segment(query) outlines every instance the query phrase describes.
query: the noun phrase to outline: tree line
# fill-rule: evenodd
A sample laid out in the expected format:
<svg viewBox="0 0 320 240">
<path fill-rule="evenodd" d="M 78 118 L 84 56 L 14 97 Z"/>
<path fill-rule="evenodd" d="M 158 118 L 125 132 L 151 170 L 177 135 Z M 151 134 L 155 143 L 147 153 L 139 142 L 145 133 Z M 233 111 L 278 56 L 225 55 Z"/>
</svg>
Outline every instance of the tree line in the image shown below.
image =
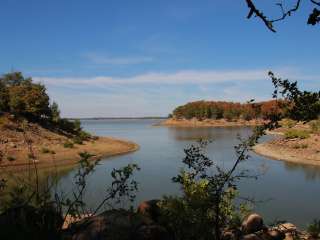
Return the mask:
<svg viewBox="0 0 320 240">
<path fill-rule="evenodd" d="M 56 130 L 66 134 L 78 134 L 82 131 L 80 125 L 80 121 L 70 121 L 61 117 L 59 108 L 57 103 L 53 102 L 51 104 L 50 98 L 46 91 L 46 87 L 42 84 L 33 82 L 32 78 L 25 78 L 21 72 L 12 72 L 0 76 L 0 116 L 3 115 L 8 114 L 12 116 L 16 119 L 25 119 L 31 122 L 40 124 L 42 126 Z"/>
<path fill-rule="evenodd" d="M 272 100 L 268 101 L 255 103 L 250 102 L 248 103 L 231 102 L 221 101 L 199 101 L 191 102 L 181 106 L 177 107 L 172 113 L 172 117 L 179 119 L 190 119 L 195 118 L 199 120 L 208 119 L 224 119 L 231 120 L 242 119 L 247 120 L 258 119 L 270 119 L 270 115 L 271 116 L 275 114 L 284 113 L 285 111 L 280 103 L 283 101 Z"/>
</svg>

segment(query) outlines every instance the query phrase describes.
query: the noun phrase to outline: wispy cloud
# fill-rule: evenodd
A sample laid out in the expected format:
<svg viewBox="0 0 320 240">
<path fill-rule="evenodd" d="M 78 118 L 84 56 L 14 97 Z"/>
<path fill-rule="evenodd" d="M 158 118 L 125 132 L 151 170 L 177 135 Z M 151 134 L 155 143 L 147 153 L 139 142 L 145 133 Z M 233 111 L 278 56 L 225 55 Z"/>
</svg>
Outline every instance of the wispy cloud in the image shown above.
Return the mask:
<svg viewBox="0 0 320 240">
<path fill-rule="evenodd" d="M 48 77 L 34 77 L 35 80 L 49 85 L 64 86 L 72 85 L 83 86 L 89 85 L 90 86 L 101 86 L 99 87 L 114 85 L 128 85 L 151 84 L 164 85 L 199 84 L 213 84 L 218 83 L 233 82 L 237 83 L 264 80 L 267 78 L 267 69 L 262 69 L 252 70 L 208 70 L 207 71 L 201 70 L 183 70 L 171 73 L 166 73 L 156 72 L 146 73 L 129 77 L 102 76 L 81 78 L 65 77 L 58 78 Z M 286 76 L 299 81 L 299 74 L 287 69 L 276 71 L 282 76 Z M 303 75 L 304 79 L 313 79 L 319 76 L 309 76 Z"/>
<path fill-rule="evenodd" d="M 85 54 L 85 58 L 86 58 L 91 62 L 95 64 L 108 65 L 130 65 L 146 63 L 151 62 L 154 60 L 152 57 L 142 56 L 122 57 L 113 57 L 105 56 L 94 53 L 87 53 L 89 54 Z"/>
</svg>

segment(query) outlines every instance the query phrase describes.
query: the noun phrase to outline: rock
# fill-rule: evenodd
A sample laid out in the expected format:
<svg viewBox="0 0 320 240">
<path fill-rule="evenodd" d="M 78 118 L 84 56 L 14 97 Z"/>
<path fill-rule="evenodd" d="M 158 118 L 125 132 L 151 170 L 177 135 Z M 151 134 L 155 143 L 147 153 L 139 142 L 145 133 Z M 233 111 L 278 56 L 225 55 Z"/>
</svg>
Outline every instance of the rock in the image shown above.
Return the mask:
<svg viewBox="0 0 320 240">
<path fill-rule="evenodd" d="M 47 240 L 59 239 L 59 229 L 62 224 L 63 220 L 61 216 L 57 213 L 55 209 L 50 207 L 42 208 L 37 208 L 27 205 L 16 207 L 7 210 L 0 215 L 0 224 L 1 228 L 0 235 L 0 239 L 31 239 L 36 240 L 49 239 Z"/>
<path fill-rule="evenodd" d="M 227 230 L 222 233 L 222 240 L 238 240 L 241 235 L 241 231 L 236 229 L 237 230 Z"/>
<path fill-rule="evenodd" d="M 284 224 L 280 224 L 275 228 L 278 230 L 284 233 L 293 232 L 297 231 L 297 227 L 294 224 L 290 223 L 282 223 Z"/>
<path fill-rule="evenodd" d="M 286 238 L 284 237 L 286 237 L 284 233 L 277 230 L 268 230 L 266 234 L 265 235 L 264 239 L 269 240 L 282 240 Z"/>
<path fill-rule="evenodd" d="M 289 233 L 285 233 L 285 240 L 294 240 L 295 239 L 293 234 L 288 232 Z"/>
<path fill-rule="evenodd" d="M 141 227 L 140 227 L 133 238 L 136 240 L 169 240 L 173 239 L 169 234 L 167 230 L 163 227 L 159 225 L 145 225 Z"/>
<path fill-rule="evenodd" d="M 245 234 L 241 240 L 261 240 L 261 238 L 255 234 L 247 234 L 246 236 Z"/>
<path fill-rule="evenodd" d="M 64 239 L 81 240 L 100 240 L 104 239 L 113 240 L 129 240 L 166 239 L 170 239 L 168 233 L 166 229 L 156 224 L 150 224 L 150 221 L 146 220 L 146 218 L 140 214 L 130 212 L 130 211 L 123 210 L 113 210 L 107 211 L 99 215 L 86 218 L 82 220 L 71 225 L 69 229 L 65 233 Z"/>
<path fill-rule="evenodd" d="M 148 217 L 152 219 L 153 221 L 157 222 L 158 219 L 160 215 L 160 209 L 158 205 L 158 203 L 161 201 L 159 200 L 155 199 L 153 200 L 145 201 L 139 204 L 137 211 L 138 213 Z"/>
<path fill-rule="evenodd" d="M 246 234 L 254 233 L 263 229 L 264 229 L 264 227 L 263 218 L 259 215 L 255 213 L 254 213 L 247 216 L 242 223 L 242 227 L 241 228 L 243 233 Z"/>
</svg>

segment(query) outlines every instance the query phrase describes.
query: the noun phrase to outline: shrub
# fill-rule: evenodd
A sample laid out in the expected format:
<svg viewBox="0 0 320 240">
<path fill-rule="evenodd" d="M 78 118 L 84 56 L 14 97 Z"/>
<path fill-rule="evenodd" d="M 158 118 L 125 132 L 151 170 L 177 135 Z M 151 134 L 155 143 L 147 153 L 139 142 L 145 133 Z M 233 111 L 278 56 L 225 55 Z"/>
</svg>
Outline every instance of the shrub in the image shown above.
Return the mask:
<svg viewBox="0 0 320 240">
<path fill-rule="evenodd" d="M 7 156 L 7 160 L 10 161 L 15 161 L 17 159 L 15 157 L 11 156 Z"/>
<path fill-rule="evenodd" d="M 315 219 L 307 228 L 308 233 L 309 233 L 313 238 L 318 239 L 320 232 L 320 220 Z"/>
<path fill-rule="evenodd" d="M 304 149 L 308 148 L 308 144 L 297 144 L 293 146 L 293 148 L 298 149 Z"/>
<path fill-rule="evenodd" d="M 316 120 L 314 120 L 309 122 L 309 126 L 310 126 L 312 132 L 315 133 L 320 133 L 320 119 Z"/>
<path fill-rule="evenodd" d="M 44 146 L 41 150 L 41 153 L 46 154 L 50 153 L 51 152 L 50 149 L 49 149 L 45 147 Z"/>
<path fill-rule="evenodd" d="M 64 148 L 73 148 L 74 146 L 74 144 L 72 142 L 68 141 L 63 144 Z"/>
<path fill-rule="evenodd" d="M 290 128 L 294 127 L 297 123 L 297 121 L 291 119 L 285 118 L 287 119 L 282 119 L 280 122 L 280 124 L 281 126 L 286 128 Z"/>
<path fill-rule="evenodd" d="M 288 139 L 293 139 L 297 138 L 301 139 L 305 139 L 310 137 L 310 135 L 308 131 L 302 130 L 291 129 L 285 132 L 285 138 Z"/>
<path fill-rule="evenodd" d="M 72 139 L 73 143 L 75 144 L 79 144 L 79 145 L 83 144 L 83 142 L 81 138 L 80 137 L 76 137 Z"/>
</svg>

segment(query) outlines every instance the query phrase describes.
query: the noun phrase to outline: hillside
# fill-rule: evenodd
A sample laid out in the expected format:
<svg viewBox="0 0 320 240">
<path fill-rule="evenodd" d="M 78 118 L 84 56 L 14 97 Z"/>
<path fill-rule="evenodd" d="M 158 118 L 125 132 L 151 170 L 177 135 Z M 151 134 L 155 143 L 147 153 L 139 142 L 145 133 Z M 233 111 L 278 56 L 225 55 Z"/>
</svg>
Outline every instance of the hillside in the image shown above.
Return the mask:
<svg viewBox="0 0 320 240">
<path fill-rule="evenodd" d="M 127 153 L 138 149 L 138 145 L 132 142 L 112 138 L 102 137 L 91 137 L 81 141 L 77 138 L 73 137 L 69 137 L 50 130 L 46 129 L 35 123 L 14 121 L 7 117 L 2 116 L 0 119 L 0 161 L 0 167 L 3 168 L 5 167 L 10 169 L 19 170 L 27 169 L 30 164 L 36 163 L 40 168 L 57 167 L 75 164 L 80 159 L 78 153 L 81 152 L 86 151 L 99 157 Z"/>
<path fill-rule="evenodd" d="M 70 120 L 61 117 L 58 105 L 50 99 L 45 86 L 39 83 L 33 82 L 32 78 L 26 78 L 19 72 L 11 72 L 0 77 L 0 167 L 7 167 L 17 169 L 24 169 L 31 164 L 36 163 L 41 167 L 50 167 L 76 163 L 79 158 L 79 153 L 87 151 L 98 156 L 107 156 L 124 153 L 136 150 L 138 146 L 131 142 L 111 138 L 95 137 L 84 131 L 79 120 Z"/>
</svg>

